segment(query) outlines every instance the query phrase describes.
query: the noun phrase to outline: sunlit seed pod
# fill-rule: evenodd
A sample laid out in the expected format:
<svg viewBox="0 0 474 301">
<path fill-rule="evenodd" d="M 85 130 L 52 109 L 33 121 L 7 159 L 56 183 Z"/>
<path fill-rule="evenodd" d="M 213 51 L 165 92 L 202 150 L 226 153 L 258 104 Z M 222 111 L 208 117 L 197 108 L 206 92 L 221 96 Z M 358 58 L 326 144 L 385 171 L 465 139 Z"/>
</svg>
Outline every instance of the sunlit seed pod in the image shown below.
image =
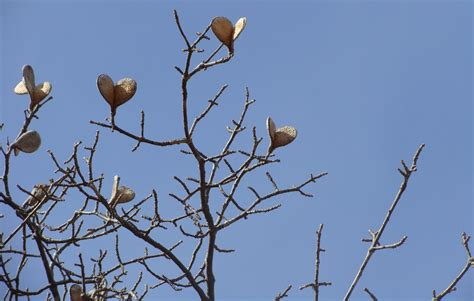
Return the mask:
<svg viewBox="0 0 474 301">
<path fill-rule="evenodd" d="M 35 206 L 47 196 L 47 192 L 49 187 L 49 185 L 45 184 L 39 184 L 34 186 L 31 192 L 31 194 L 25 202 L 27 206 L 35 207 L 33 206 Z"/>
<path fill-rule="evenodd" d="M 29 94 L 31 102 L 30 107 L 31 110 L 51 93 L 52 86 L 50 82 L 44 82 L 38 85 L 35 84 L 35 78 L 33 68 L 29 65 L 25 65 L 23 68 L 23 77 L 21 81 L 16 85 L 14 89 L 14 93 L 19 94 L 17 95 Z"/>
<path fill-rule="evenodd" d="M 297 136 L 297 130 L 293 127 L 288 126 L 284 126 L 284 127 L 277 129 L 274 136 L 273 143 L 273 149 L 287 145 L 291 143 Z"/>
<path fill-rule="evenodd" d="M 39 103 L 49 95 L 52 89 L 52 86 L 50 82 L 44 82 L 36 86 L 34 91 L 33 98 L 32 102 L 33 106 Z"/>
<path fill-rule="evenodd" d="M 275 124 L 271 118 L 272 117 L 268 117 L 267 120 L 267 130 L 271 141 L 275 140 L 274 139 L 276 128 Z"/>
<path fill-rule="evenodd" d="M 115 86 L 114 89 L 114 108 L 116 108 L 131 99 L 135 94 L 137 89 L 137 85 L 136 81 L 130 78 L 124 78 L 120 80 L 119 80 Z"/>
<path fill-rule="evenodd" d="M 120 186 L 117 191 L 118 197 L 117 203 L 126 203 L 132 201 L 135 197 L 135 192 L 131 189 L 125 186 Z"/>
<path fill-rule="evenodd" d="M 242 17 L 235 23 L 233 35 L 233 40 L 235 41 L 241 33 L 245 28 L 247 21 L 246 17 Z"/>
<path fill-rule="evenodd" d="M 28 91 L 25 84 L 25 83 L 23 79 L 15 86 L 14 91 L 14 93 L 20 95 L 28 94 Z"/>
<path fill-rule="evenodd" d="M 32 66 L 28 65 L 24 65 L 23 68 L 23 80 L 25 84 L 25 86 L 30 96 L 33 95 L 36 86 L 35 82 L 35 78 L 34 73 Z"/>
<path fill-rule="evenodd" d="M 21 135 L 11 146 L 14 150 L 16 156 L 20 153 L 18 152 L 32 153 L 36 151 L 40 147 L 41 143 L 41 138 L 38 132 L 31 130 Z"/>
<path fill-rule="evenodd" d="M 273 152 L 276 148 L 281 147 L 287 145 L 293 141 L 297 136 L 297 131 L 294 127 L 286 126 L 277 129 L 275 124 L 271 117 L 267 117 L 267 129 L 270 140 L 269 153 Z"/>
<path fill-rule="evenodd" d="M 228 47 L 230 51 L 233 49 L 233 43 L 234 27 L 230 20 L 225 17 L 216 17 L 212 20 L 211 24 L 211 28 L 214 34 L 222 43 Z"/>
<path fill-rule="evenodd" d="M 102 74 L 98 76 L 97 81 L 97 86 L 100 92 L 104 99 L 108 102 L 111 107 L 114 105 L 114 84 L 112 80 L 109 76 L 105 74 Z"/>
</svg>

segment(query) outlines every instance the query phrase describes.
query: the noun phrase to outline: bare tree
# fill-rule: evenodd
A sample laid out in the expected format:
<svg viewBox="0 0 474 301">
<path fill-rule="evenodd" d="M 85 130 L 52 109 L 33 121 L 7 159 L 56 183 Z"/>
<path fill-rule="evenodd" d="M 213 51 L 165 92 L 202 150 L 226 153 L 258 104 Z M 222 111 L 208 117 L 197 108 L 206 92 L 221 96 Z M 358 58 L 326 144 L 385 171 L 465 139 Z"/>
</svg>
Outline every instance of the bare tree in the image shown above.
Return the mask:
<svg viewBox="0 0 474 301">
<path fill-rule="evenodd" d="M 200 300 L 216 300 L 214 264 L 216 252 L 226 254 L 234 251 L 217 246 L 222 231 L 254 215 L 267 213 L 280 208 L 281 204 L 270 203 L 275 197 L 295 193 L 305 197 L 313 197 L 303 189 L 327 174 L 310 175 L 300 183 L 289 187 L 281 187 L 270 173 L 265 172 L 272 189 L 266 191 L 253 186 L 247 187 L 253 196 L 252 200 L 238 199 L 238 195 L 247 176 L 269 165 L 279 163 L 274 150 L 292 142 L 296 137 L 296 129 L 286 126 L 278 129 L 271 118 L 267 119 L 269 147 L 261 147 L 263 141 L 254 125 L 247 130 L 247 112 L 255 102 L 250 96 L 249 88 L 245 89 L 242 111 L 227 129 L 230 135 L 222 148 L 206 155 L 197 145 L 194 138 L 200 124 L 217 105 L 228 85 L 221 86 L 199 115 L 191 117 L 188 111 L 188 83 L 200 73 L 228 62 L 234 57 L 234 42 L 245 27 L 246 19 L 242 18 L 234 25 L 224 17 L 216 17 L 193 39 L 183 30 L 178 14 L 174 11 L 175 22 L 185 45 L 185 61 L 183 66 L 174 68 L 181 76 L 182 136 L 164 142 L 145 136 L 145 112 L 141 111 L 140 134 L 135 134 L 119 125 L 116 116 L 118 107 L 133 97 L 138 84 L 132 79 L 126 78 L 114 83 L 110 77 L 104 74 L 98 77 L 97 83 L 100 93 L 110 106 L 110 117 L 105 122 L 91 121 L 94 125 L 127 137 L 136 142 L 132 150 L 137 151 L 142 143 L 158 147 L 183 146 L 182 154 L 194 158 L 198 178 L 173 176 L 182 188 L 184 193 L 169 193 L 182 207 L 182 213 L 173 217 L 164 217 L 159 210 L 158 194 L 155 189 L 147 196 L 133 203 L 135 193 L 132 188 L 120 185 L 121 178 L 116 175 L 112 188 L 104 187 L 105 176 L 95 170 L 94 156 L 99 150 L 100 134 L 98 130 L 91 146 L 82 147 L 82 142 L 75 143 L 70 157 L 63 162 L 51 150 L 48 154 L 56 170 L 56 178 L 35 186 L 33 190 L 17 185 L 27 200 L 23 203 L 13 193 L 9 177 L 13 154 L 35 152 L 41 143 L 40 134 L 30 129 L 35 119 L 39 117 L 43 107 L 50 103 L 51 84 L 46 82 L 36 86 L 33 68 L 27 65 L 23 70 L 23 79 L 15 89 L 16 93 L 30 95 L 30 106 L 25 112 L 24 124 L 14 142 L 1 149 L 4 158 L 3 185 L 0 201 L 18 216 L 18 226 L 3 239 L 0 254 L 1 282 L 8 288 L 5 299 L 14 299 L 48 294 L 48 299 L 64 300 L 69 292 L 71 300 L 141 299 L 152 289 L 166 285 L 177 291 L 187 288 L 193 289 Z M 62 255 L 75 248 L 82 242 L 103 239 L 115 235 L 115 245 L 108 249 L 101 249 L 98 256 L 92 259 L 92 267 L 79 252 L 75 263 L 67 262 Z M 141 241 L 144 251 L 142 256 L 126 260 L 122 257 L 119 229 L 126 231 Z M 34 289 L 23 286 L 24 268 L 35 261 L 41 261 L 46 280 L 41 287 Z M 75 201 L 77 208 L 61 225 L 55 225 L 51 220 L 52 213 L 60 207 L 74 191 L 82 201 Z M 202 42 L 211 38 L 207 34 L 212 30 L 222 44 L 203 59 Z M 183 238 L 170 246 L 161 241 L 161 232 L 171 228 L 178 228 Z M 176 269 L 177 275 L 165 275 L 150 264 L 157 259 L 169 261 Z M 178 256 L 175 251 L 185 242 L 195 244 L 194 251 L 186 257 Z M 132 265 L 141 267 L 142 273 L 133 281 L 127 278 L 127 271 Z M 240 138 L 248 141 L 248 149 L 235 148 L 235 141 Z M 138 289 L 145 279 L 144 273 L 153 279 L 153 283 L 147 283 L 143 290 Z M 109 267 L 105 260 L 114 255 L 117 263 Z M 200 63 L 193 67 L 191 58 L 201 54 Z M 147 214 L 142 209 L 151 202 L 153 209 L 152 214 Z M 220 59 L 214 59 L 223 49 L 225 53 Z M 33 239 L 36 245 L 29 244 Z M 110 197 L 105 194 L 111 190 Z"/>
<path fill-rule="evenodd" d="M 138 151 L 143 143 L 157 148 L 180 147 L 180 155 L 192 158 L 194 164 L 186 177 L 172 176 L 183 191 L 168 193 L 182 211 L 174 217 L 161 213 L 157 190 L 153 189 L 147 196 L 138 198 L 133 188 L 122 185 L 122 178 L 116 174 L 111 187 L 105 187 L 105 171 L 98 172 L 95 167 L 95 154 L 100 151 L 100 130 L 96 132 L 91 145 L 85 147 L 80 141 L 73 145 L 71 155 L 63 161 L 52 151 L 47 151 L 55 170 L 53 178 L 37 184 L 31 189 L 10 182 L 10 173 L 17 155 L 36 152 L 41 146 L 41 135 L 31 128 L 45 106 L 51 103 L 51 83 L 45 81 L 36 86 L 34 70 L 27 64 L 23 69 L 23 78 L 15 88 L 15 94 L 28 94 L 30 102 L 24 113 L 24 121 L 13 143 L 8 140 L 0 149 L 3 159 L 2 189 L 0 193 L 0 203 L 18 217 L 17 223 L 9 233 L 0 233 L 0 282 L 7 288 L 4 300 L 14 300 L 46 295 L 46 300 L 64 300 L 68 298 L 73 301 L 114 299 L 127 300 L 144 299 L 150 290 L 166 285 L 175 290 L 192 289 L 199 300 L 216 301 L 216 278 L 214 264 L 217 253 L 227 254 L 235 251 L 218 245 L 219 239 L 226 229 L 255 215 L 270 213 L 282 205 L 271 201 L 279 196 L 288 195 L 313 196 L 305 190 L 328 173 L 312 174 L 292 186 L 282 186 L 267 170 L 266 175 L 270 190 L 263 187 L 248 186 L 252 199 L 242 199 L 240 192 L 250 175 L 280 161 L 276 155 L 275 150 L 291 143 L 297 136 L 296 129 L 287 125 L 278 129 L 270 116 L 266 121 L 269 145 L 262 147 L 263 139 L 255 126 L 248 126 L 247 113 L 256 100 L 251 98 L 249 88 L 245 89 L 241 112 L 228 128 L 228 137 L 220 149 L 208 154 L 199 148 L 195 138 L 200 125 L 219 104 L 228 85 L 221 86 L 197 116 L 191 116 L 188 111 L 188 84 L 197 76 L 207 70 L 230 62 L 235 54 L 234 43 L 246 26 L 246 18 L 241 18 L 234 25 L 226 17 L 216 17 L 193 38 L 184 29 L 175 10 L 174 18 L 179 33 L 183 40 L 184 65 L 174 67 L 181 77 L 181 114 L 182 135 L 169 140 L 158 140 L 145 134 L 145 112 L 141 110 L 138 134 L 122 127 L 118 121 L 118 108 L 134 96 L 138 85 L 133 79 L 125 78 L 115 82 L 105 73 L 97 78 L 98 90 L 110 107 L 110 117 L 103 122 L 91 120 L 90 124 L 128 138 L 135 143 L 131 152 Z M 369 230 L 370 237 L 362 240 L 371 245 L 344 298 L 349 300 L 373 255 L 378 251 L 398 248 L 406 242 L 407 236 L 394 243 L 382 245 L 381 238 L 408 185 L 410 177 L 417 169 L 417 162 L 424 147 L 423 143 L 417 150 L 410 165 L 401 160 L 402 183 L 378 231 Z M 320 282 L 321 244 L 323 223 L 316 232 L 315 266 L 314 279 L 299 289 L 312 288 L 315 301 L 320 299 L 320 286 L 331 286 L 331 282 Z M 455 289 L 457 284 L 474 264 L 468 243 L 471 237 L 463 232 L 462 242 L 467 254 L 467 261 L 459 274 L 445 290 L 438 294 L 433 290 L 433 300 L 441 300 Z M 40 287 L 32 289 L 24 283 L 26 267 L 40 264 L 45 278 Z M 143 255 L 125 259 L 121 233 L 125 232 L 136 239 L 143 250 Z M 94 242 L 111 239 L 115 242 L 112 246 L 100 249 L 96 256 L 88 260 L 78 248 L 81 243 Z M 74 208 L 69 216 L 62 216 L 61 224 L 56 224 L 53 218 L 54 213 L 63 210 L 65 199 L 72 199 Z M 211 30 L 221 44 L 207 56 L 202 42 L 209 39 Z M 157 260 L 164 261 L 173 266 L 175 273 L 169 276 L 154 264 Z M 174 231 L 181 233 L 179 239 L 170 244 L 162 234 Z M 176 252 L 185 244 L 192 244 L 194 250 L 185 256 Z M 291 284 L 273 299 L 280 300 L 289 296 Z M 139 274 L 133 280 L 128 271 L 133 267 L 139 269 Z M 71 252 L 78 255 L 74 263 L 65 259 Z M 373 301 L 378 299 L 370 289 L 363 289 Z M 237 139 L 246 141 L 244 148 L 237 146 Z M 192 64 L 194 57 L 200 57 L 197 65 Z M 19 193 L 13 191 L 15 186 Z"/>
</svg>

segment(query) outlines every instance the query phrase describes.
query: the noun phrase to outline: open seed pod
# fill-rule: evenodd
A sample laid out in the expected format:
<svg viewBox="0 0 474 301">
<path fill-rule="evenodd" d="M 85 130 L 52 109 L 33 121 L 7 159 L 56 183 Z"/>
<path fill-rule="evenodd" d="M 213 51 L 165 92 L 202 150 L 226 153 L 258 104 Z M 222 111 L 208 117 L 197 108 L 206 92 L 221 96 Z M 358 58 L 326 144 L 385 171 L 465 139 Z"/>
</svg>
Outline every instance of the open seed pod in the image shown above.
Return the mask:
<svg viewBox="0 0 474 301">
<path fill-rule="evenodd" d="M 21 136 L 17 138 L 15 142 L 11 144 L 10 149 L 11 147 L 14 151 L 15 156 L 17 156 L 20 152 L 31 153 L 35 152 L 40 146 L 41 144 L 41 138 L 38 132 L 33 130 L 32 130 L 22 134 Z"/>
<path fill-rule="evenodd" d="M 47 194 L 49 186 L 48 184 L 36 184 L 38 185 L 34 185 L 33 190 L 32 188 L 31 194 L 25 202 L 26 206 L 35 207 L 39 202 L 43 201 Z"/>
<path fill-rule="evenodd" d="M 276 148 L 284 146 L 290 144 L 297 136 L 297 131 L 294 127 L 286 126 L 276 129 L 275 123 L 273 121 L 269 116 L 267 119 L 267 128 L 270 139 L 269 153 L 272 153 Z"/>
<path fill-rule="evenodd" d="M 111 195 L 109 200 L 109 204 L 113 207 L 120 203 L 125 203 L 129 202 L 133 200 L 135 196 L 135 192 L 131 189 L 125 186 L 119 186 L 120 182 L 120 177 L 116 175 L 114 178 L 114 183 L 113 183 Z"/>
<path fill-rule="evenodd" d="M 236 26 L 232 25 L 231 21 L 225 17 L 219 16 L 221 17 L 216 17 L 212 20 L 211 24 L 211 28 L 216 37 L 228 48 L 230 53 L 234 53 L 233 43 L 242 32 L 246 25 L 246 18 L 244 17 L 239 19 L 235 25 Z"/>
<path fill-rule="evenodd" d="M 29 65 L 25 65 L 23 68 L 23 76 L 22 80 L 18 83 L 14 89 L 14 92 L 19 95 L 28 94 L 30 95 L 30 110 L 33 110 L 33 108 L 49 95 L 52 89 L 52 86 L 50 82 L 43 82 L 38 85 L 35 84 L 35 79 L 34 72 L 33 68 Z"/>
<path fill-rule="evenodd" d="M 100 92 L 103 97 L 109 104 L 111 109 L 112 115 L 115 115 L 116 110 L 119 106 L 123 104 L 132 98 L 135 94 L 137 89 L 137 85 L 136 81 L 130 78 L 124 78 L 120 80 L 115 84 L 114 84 L 112 79 L 107 74 L 100 74 L 97 79 L 97 85 Z"/>
</svg>

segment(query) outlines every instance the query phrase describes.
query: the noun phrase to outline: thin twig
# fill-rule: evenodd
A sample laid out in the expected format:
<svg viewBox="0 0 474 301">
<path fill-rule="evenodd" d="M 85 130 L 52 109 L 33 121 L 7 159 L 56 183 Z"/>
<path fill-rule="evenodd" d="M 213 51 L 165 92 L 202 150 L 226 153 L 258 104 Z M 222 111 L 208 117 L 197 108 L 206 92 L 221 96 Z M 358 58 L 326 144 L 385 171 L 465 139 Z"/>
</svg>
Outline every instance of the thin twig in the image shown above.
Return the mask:
<svg viewBox="0 0 474 301">
<path fill-rule="evenodd" d="M 420 155 L 425 145 L 421 144 L 417 150 L 413 158 L 411 166 L 407 167 L 403 160 L 401 161 L 404 169 L 403 171 L 399 169 L 399 170 L 403 177 L 403 179 L 399 189 L 394 199 L 392 204 L 389 209 L 381 226 L 378 230 L 373 237 L 371 245 L 368 250 L 366 256 L 363 261 L 357 273 L 344 298 L 344 301 L 348 300 L 353 292 L 365 269 L 373 254 L 378 250 L 380 250 L 379 245 L 379 241 L 394 211 L 406 188 L 408 184 L 410 177 L 417 169 L 417 163 Z M 405 237 L 398 245 L 396 244 L 392 245 L 392 249 L 401 245 L 406 239 Z M 385 248 L 389 248 L 387 245 Z"/>
</svg>

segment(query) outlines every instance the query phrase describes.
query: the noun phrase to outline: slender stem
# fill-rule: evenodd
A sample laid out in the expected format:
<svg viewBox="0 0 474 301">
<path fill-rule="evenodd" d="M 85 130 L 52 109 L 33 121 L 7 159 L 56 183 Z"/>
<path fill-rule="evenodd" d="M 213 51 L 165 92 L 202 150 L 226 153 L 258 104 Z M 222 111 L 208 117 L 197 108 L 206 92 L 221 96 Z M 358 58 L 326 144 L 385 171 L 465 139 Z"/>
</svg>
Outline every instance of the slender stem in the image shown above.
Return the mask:
<svg viewBox="0 0 474 301">
<path fill-rule="evenodd" d="M 320 224 L 319 228 L 316 233 L 316 242 L 317 240 L 316 247 L 316 251 L 315 268 L 315 272 L 314 285 L 315 283 L 314 290 L 314 300 L 317 301 L 319 300 L 319 273 L 320 263 L 321 243 L 321 236 L 324 225 L 325 224 Z"/>
<path fill-rule="evenodd" d="M 405 170 L 399 172 L 401 172 L 403 176 L 403 179 L 399 189 L 394 199 L 392 204 L 389 209 L 379 230 L 375 234 L 372 240 L 371 246 L 370 246 L 364 259 L 349 289 L 344 298 L 344 301 L 348 301 L 362 275 L 367 265 L 379 244 L 379 241 L 391 217 L 403 194 L 408 184 L 411 174 L 416 171 L 416 167 L 419 156 L 424 147 L 423 143 L 417 150 L 413 158 L 412 164 L 410 168 L 407 168 L 404 162 L 402 160 L 402 164 Z"/>
</svg>

